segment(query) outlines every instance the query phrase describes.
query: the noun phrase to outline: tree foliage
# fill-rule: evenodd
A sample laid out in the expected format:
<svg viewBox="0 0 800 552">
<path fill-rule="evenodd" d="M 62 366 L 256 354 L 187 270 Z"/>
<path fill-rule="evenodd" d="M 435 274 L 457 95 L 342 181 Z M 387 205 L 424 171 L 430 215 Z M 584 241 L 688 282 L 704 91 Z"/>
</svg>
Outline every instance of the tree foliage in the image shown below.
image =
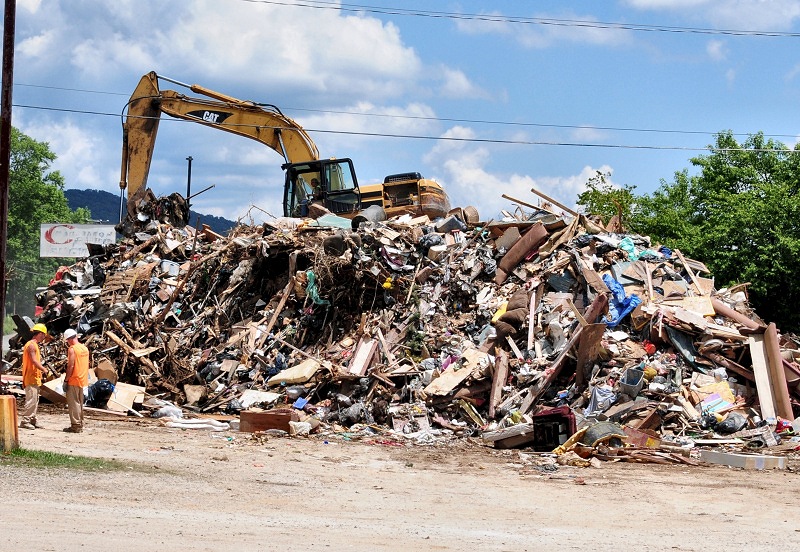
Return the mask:
<svg viewBox="0 0 800 552">
<path fill-rule="evenodd" d="M 577 203 L 584 207 L 585 211 L 593 215 L 598 215 L 607 223 L 614 215 L 621 215 L 624 222 L 629 219 L 636 199 L 634 192 L 636 187 L 625 185 L 621 188 L 617 188 L 608 182 L 609 174 L 597 171 L 595 175 L 586 182 L 587 190 L 580 194 Z"/>
<path fill-rule="evenodd" d="M 33 313 L 35 287 L 47 285 L 59 265 L 72 260 L 45 258 L 39 258 L 40 225 L 44 223 L 83 223 L 89 221 L 89 213 L 87 209 L 70 210 L 63 192 L 64 180 L 59 172 L 49 170 L 56 157 L 47 143 L 39 142 L 12 128 L 9 173 L 9 207 L 7 227 L 7 261 L 12 273 L 7 295 L 7 310 L 14 310 L 29 315 Z"/>
<path fill-rule="evenodd" d="M 688 169 L 675 173 L 673 182 L 662 181 L 659 189 L 652 194 L 633 197 L 627 221 L 630 229 L 704 262 L 712 272 L 717 288 L 747 282 L 752 305 L 760 316 L 777 324 L 784 331 L 800 331 L 800 289 L 794 283 L 800 271 L 800 197 L 797 192 L 800 185 L 800 147 L 790 151 L 780 142 L 765 139 L 762 133 L 751 136 L 740 145 L 730 131 L 718 134 L 709 154 L 695 157 L 689 161 L 700 170 L 696 176 L 690 176 Z M 601 204 L 596 198 L 593 204 Z"/>
</svg>

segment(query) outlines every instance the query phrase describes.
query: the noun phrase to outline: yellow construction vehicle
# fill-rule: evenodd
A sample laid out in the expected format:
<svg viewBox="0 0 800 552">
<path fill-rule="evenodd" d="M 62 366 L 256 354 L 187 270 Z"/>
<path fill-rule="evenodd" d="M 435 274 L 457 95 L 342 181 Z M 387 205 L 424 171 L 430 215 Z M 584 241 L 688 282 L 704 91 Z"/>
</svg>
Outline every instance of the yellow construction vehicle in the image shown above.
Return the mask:
<svg viewBox="0 0 800 552">
<path fill-rule="evenodd" d="M 130 216 L 135 216 L 135 204 L 145 193 L 160 118 L 162 113 L 250 138 L 263 143 L 283 156 L 285 176 L 283 199 L 284 216 L 306 216 L 315 203 L 340 216 L 351 218 L 370 206 L 379 205 L 388 217 L 406 213 L 434 218 L 446 215 L 450 209 L 448 195 L 437 182 L 423 178 L 416 172 L 392 175 L 385 178 L 383 183 L 359 185 L 351 158 L 320 159 L 317 147 L 303 128 L 273 105 L 240 100 L 198 85 L 190 85 L 150 72 L 142 77 L 127 104 L 127 113 L 123 121 L 123 140 L 120 188 L 128 191 L 127 209 Z M 206 98 L 192 98 L 173 90 L 160 90 L 159 79 L 184 87 Z"/>
</svg>

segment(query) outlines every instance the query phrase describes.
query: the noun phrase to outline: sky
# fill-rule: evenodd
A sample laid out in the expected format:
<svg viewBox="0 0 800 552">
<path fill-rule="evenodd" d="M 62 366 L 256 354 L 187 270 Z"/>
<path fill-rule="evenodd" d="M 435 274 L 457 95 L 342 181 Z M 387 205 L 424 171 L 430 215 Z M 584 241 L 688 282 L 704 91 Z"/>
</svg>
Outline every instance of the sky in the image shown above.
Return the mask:
<svg viewBox="0 0 800 552">
<path fill-rule="evenodd" d="M 33 139 L 47 143 L 57 158 L 51 168 L 63 174 L 67 189 L 99 189 L 118 194 L 124 105 L 143 74 L 151 71 L 184 83 L 198 84 L 236 98 L 274 104 L 308 131 L 323 157 L 350 157 L 361 183 L 381 182 L 387 174 L 417 171 L 443 185 L 455 206 L 475 205 L 484 221 L 516 210 L 518 201 L 539 204 L 535 189 L 572 208 L 589 180 L 600 171 L 613 186 L 635 186 L 636 193 L 651 193 L 684 169 L 695 175 L 690 159 L 707 153 L 717 132 L 731 130 L 741 142 L 758 131 L 792 148 L 798 141 L 800 113 L 800 0 L 619 0 L 615 1 L 479 0 L 372 0 L 364 5 L 312 0 L 114 0 L 17 0 L 12 124 Z M 191 200 L 195 211 L 256 224 L 281 213 L 282 156 L 256 141 L 163 116 L 148 184 L 158 196 L 187 191 L 188 156 L 192 156 L 191 192 L 214 186 Z M 160 86 L 197 96 L 167 81 Z"/>
</svg>

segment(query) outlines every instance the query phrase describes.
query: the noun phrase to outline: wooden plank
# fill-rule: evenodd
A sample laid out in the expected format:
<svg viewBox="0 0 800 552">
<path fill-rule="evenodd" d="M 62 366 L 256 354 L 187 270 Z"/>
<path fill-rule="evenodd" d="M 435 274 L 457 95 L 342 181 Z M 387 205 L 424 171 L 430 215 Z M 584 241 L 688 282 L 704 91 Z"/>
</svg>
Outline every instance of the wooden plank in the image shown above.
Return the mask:
<svg viewBox="0 0 800 552">
<path fill-rule="evenodd" d="M 362 337 L 355 349 L 352 360 L 348 367 L 348 373 L 361 377 L 365 375 L 371 365 L 377 351 L 378 343 L 376 339 Z"/>
<path fill-rule="evenodd" d="M 396 363 L 395 358 L 389 347 L 383 334 L 379 328 L 376 331 L 377 337 L 385 356 L 387 360 L 387 364 L 391 369 Z"/>
<path fill-rule="evenodd" d="M 527 350 L 529 351 L 534 349 L 535 334 L 535 320 L 536 312 L 541 295 L 541 287 L 537 281 L 530 296 L 528 319 L 528 327 Z"/>
<path fill-rule="evenodd" d="M 524 360 L 524 355 L 510 336 L 506 336 L 506 340 L 509 346 L 517 359 L 521 361 Z"/>
<path fill-rule="evenodd" d="M 125 353 L 133 356 L 133 349 L 112 331 L 108 330 L 104 334 L 122 349 Z M 135 357 L 145 368 L 144 372 L 147 374 L 156 374 L 160 376 L 160 372 L 153 362 L 146 357 Z"/>
<path fill-rule="evenodd" d="M 551 197 L 539 191 L 534 188 L 531 188 L 531 192 L 539 196 L 543 199 L 557 206 L 574 217 L 578 218 L 579 214 L 573 210 L 567 207 Z"/>
<path fill-rule="evenodd" d="M 502 397 L 502 388 L 508 378 L 509 370 L 508 356 L 504 351 L 500 350 L 497 354 L 490 395 L 490 399 L 488 413 L 489 417 L 493 419 L 496 413 L 496 409 L 500 402 Z"/>
<path fill-rule="evenodd" d="M 770 323 L 767 328 L 764 335 L 764 342 L 768 363 L 769 375 L 773 393 L 773 397 L 777 415 L 786 420 L 794 420 L 794 416 L 782 359 L 778 333 L 775 323 Z"/>
<path fill-rule="evenodd" d="M 462 365 L 460 369 L 456 370 L 451 366 L 437 378 L 432 381 L 423 391 L 428 395 L 446 395 L 451 392 L 462 383 L 467 380 L 480 365 L 484 361 L 488 362 L 488 354 L 474 349 L 466 349 L 462 354 Z"/>
<path fill-rule="evenodd" d="M 587 372 L 586 368 L 594 363 L 599 356 L 602 346 L 601 341 L 607 326 L 603 323 L 588 324 L 583 330 L 583 334 L 578 347 L 575 382 L 578 389 L 581 389 L 585 383 Z"/>
<path fill-rule="evenodd" d="M 749 336 L 748 340 L 752 361 L 757 393 L 759 398 L 762 419 L 766 420 L 770 423 L 774 423 L 776 416 L 776 411 L 773 397 L 773 393 L 767 360 L 766 349 L 764 342 L 764 336 L 759 334 L 754 334 Z"/>
<path fill-rule="evenodd" d="M 674 251 L 680 260 L 691 279 L 691 280 L 699 294 L 704 295 L 704 291 L 703 287 L 697 279 L 696 275 L 687 261 L 679 250 L 675 249 Z"/>
</svg>

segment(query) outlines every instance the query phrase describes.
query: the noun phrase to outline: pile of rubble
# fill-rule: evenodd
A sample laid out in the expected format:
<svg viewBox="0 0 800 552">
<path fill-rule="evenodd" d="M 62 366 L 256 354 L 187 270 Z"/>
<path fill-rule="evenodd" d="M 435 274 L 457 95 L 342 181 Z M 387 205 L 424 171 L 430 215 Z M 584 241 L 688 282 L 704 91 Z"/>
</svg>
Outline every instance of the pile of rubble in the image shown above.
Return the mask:
<svg viewBox="0 0 800 552">
<path fill-rule="evenodd" d="M 381 431 L 420 442 L 477 435 L 497 448 L 530 447 L 535 451 L 558 451 L 565 461 L 584 462 L 589 456 L 655 462 L 696 462 L 686 452 L 703 445 L 728 444 L 740 450 L 800 446 L 789 439 L 800 396 L 800 351 L 796 340 L 762 321 L 748 308 L 746 286 L 718 290 L 704 264 L 617 227 L 604 227 L 587 217 L 521 210 L 486 223 L 459 209 L 445 219 L 405 216 L 381 222 L 362 220 L 354 230 L 351 221 L 327 214 L 319 219 L 276 219 L 261 226 L 238 226 L 227 237 L 146 217 L 130 236 L 57 273 L 47 290 L 38 295 L 39 316 L 56 336 L 68 327 L 77 328 L 98 363 L 114 367 L 118 381 L 142 386 L 157 406 L 172 405 L 181 417 L 223 413 L 239 418 L 242 431 L 283 427 L 299 433 L 326 431 Z M 63 344 L 57 339 L 45 348 L 45 357 L 63 358 Z M 28 328 L 18 321 L 21 342 Z"/>
</svg>

